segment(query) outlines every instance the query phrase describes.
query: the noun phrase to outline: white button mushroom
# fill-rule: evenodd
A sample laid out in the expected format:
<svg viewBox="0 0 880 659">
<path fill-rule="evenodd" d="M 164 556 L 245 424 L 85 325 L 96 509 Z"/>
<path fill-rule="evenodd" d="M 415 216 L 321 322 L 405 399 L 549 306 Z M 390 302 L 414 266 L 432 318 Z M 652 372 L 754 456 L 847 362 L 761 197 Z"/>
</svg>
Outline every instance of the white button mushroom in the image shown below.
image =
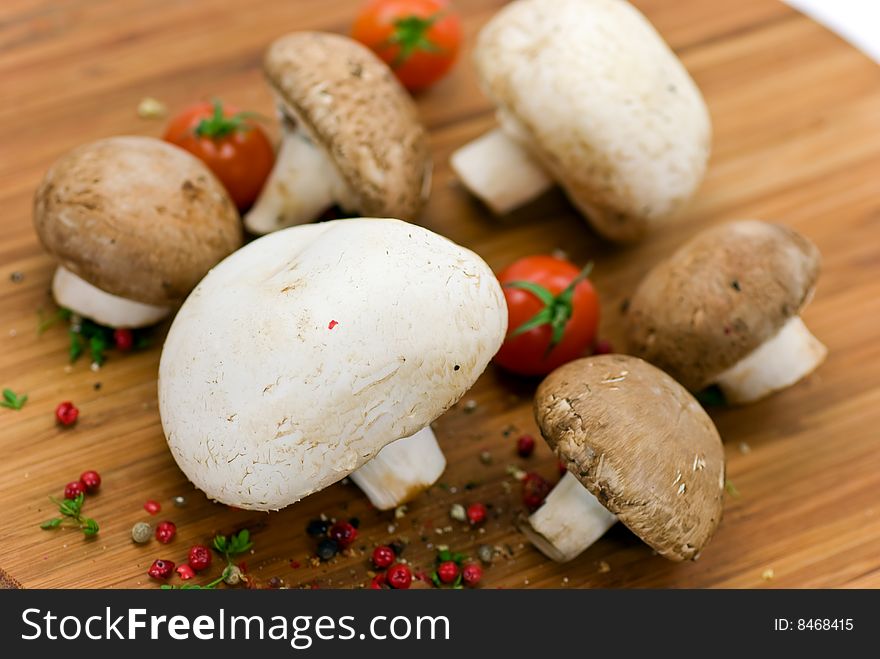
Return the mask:
<svg viewBox="0 0 880 659">
<path fill-rule="evenodd" d="M 739 221 L 720 225 L 703 231 L 658 265 L 643 279 L 629 305 L 627 316 L 628 341 L 633 353 L 661 367 L 693 392 L 715 383 L 719 385 L 728 403 L 749 403 L 791 385 L 815 370 L 827 355 L 827 350 L 807 329 L 799 315 L 813 295 L 820 268 L 820 252 L 811 242 L 790 228 L 758 221 Z"/>
<path fill-rule="evenodd" d="M 711 126 L 705 103 L 686 70 L 650 24 L 633 6 L 622 0 L 517 0 L 504 7 L 482 30 L 473 56 L 483 88 L 498 110 L 499 128 L 456 152 L 450 161 L 462 183 L 499 215 L 527 203 L 557 182 L 601 234 L 613 240 L 635 240 L 687 202 L 701 182 L 710 150 Z"/>
<path fill-rule="evenodd" d="M 473 385 L 503 341 L 508 317 L 501 288 L 490 269 L 477 255 L 423 228 L 395 220 L 349 219 L 296 227 L 270 234 L 244 247 L 213 269 L 190 295 L 173 322 L 161 355 L 159 382 L 160 415 L 170 449 L 184 473 L 212 499 L 243 508 L 265 510 L 280 509 L 351 474 L 378 508 L 393 507 L 436 481 L 445 463 L 428 425 Z"/>
<path fill-rule="evenodd" d="M 696 558 L 711 538 L 721 518 L 725 475 L 723 446 L 712 421 L 692 395 L 665 373 L 638 358 L 621 355 L 604 355 L 573 361 L 553 372 L 539 386 L 535 400 L 535 417 L 545 439 L 569 471 L 522 528 L 534 545 L 554 561 L 572 560 L 605 533 L 618 519 L 662 556 L 677 561 Z"/>
<path fill-rule="evenodd" d="M 367 48 L 345 36 L 315 32 L 297 32 L 277 39 L 267 51 L 264 63 L 265 76 L 273 89 L 283 121 L 283 137 L 276 163 L 253 209 L 245 217 L 246 229 L 258 235 L 314 220 L 335 203 L 347 211 L 371 216 L 415 219 L 428 193 L 432 169 L 426 132 L 419 122 L 414 102 L 397 81 L 390 69 Z"/>
<path fill-rule="evenodd" d="M 242 232 L 239 215 L 223 187 L 203 164 L 187 152 L 159 140 L 143 137 L 113 137 L 78 147 L 57 160 L 46 173 L 34 197 L 34 225 L 45 248 L 59 263 L 52 285 L 53 294 L 59 305 L 108 326 L 134 328 L 154 324 L 169 314 L 173 306 L 180 303 L 207 271 L 241 244 Z"/>
</svg>

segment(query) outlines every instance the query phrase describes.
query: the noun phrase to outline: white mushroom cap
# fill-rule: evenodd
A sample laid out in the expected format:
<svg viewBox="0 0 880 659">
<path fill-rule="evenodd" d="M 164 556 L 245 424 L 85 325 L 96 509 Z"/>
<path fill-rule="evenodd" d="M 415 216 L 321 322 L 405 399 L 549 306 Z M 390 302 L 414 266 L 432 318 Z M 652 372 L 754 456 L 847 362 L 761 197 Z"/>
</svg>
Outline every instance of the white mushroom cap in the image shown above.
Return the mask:
<svg viewBox="0 0 880 659">
<path fill-rule="evenodd" d="M 519 143 L 560 183 L 572 200 L 603 235 L 615 240 L 634 240 L 687 201 L 701 182 L 710 150 L 711 126 L 706 106 L 692 78 L 648 21 L 624 0 L 518 0 L 507 5 L 481 31 L 474 56 L 483 87 L 498 108 L 500 123 L 508 137 Z"/>
<path fill-rule="evenodd" d="M 470 388 L 500 346 L 506 333 L 507 313 L 503 293 L 491 270 L 477 255 L 425 229 L 396 220 L 348 219 L 291 228 L 267 235 L 228 257 L 205 277 L 183 305 L 168 334 L 160 362 L 159 401 L 163 427 L 173 456 L 192 482 L 214 499 L 243 508 L 266 510 L 282 508 L 345 477 L 379 452 L 386 444 L 418 432 L 458 400 Z"/>
</svg>

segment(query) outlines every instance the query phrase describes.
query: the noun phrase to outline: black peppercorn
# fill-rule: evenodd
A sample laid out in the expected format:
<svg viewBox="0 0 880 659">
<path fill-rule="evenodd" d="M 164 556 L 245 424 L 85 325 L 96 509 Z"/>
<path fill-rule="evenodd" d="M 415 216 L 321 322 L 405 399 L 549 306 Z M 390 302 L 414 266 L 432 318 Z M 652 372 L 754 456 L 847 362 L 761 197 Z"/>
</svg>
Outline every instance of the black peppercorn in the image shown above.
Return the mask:
<svg viewBox="0 0 880 659">
<path fill-rule="evenodd" d="M 322 561 L 327 561 L 333 558 L 338 552 L 338 544 L 333 540 L 326 538 L 318 543 L 317 554 Z"/>
<path fill-rule="evenodd" d="M 306 530 L 307 534 L 312 537 L 319 537 L 325 535 L 329 527 L 329 522 L 321 519 L 313 519 L 308 524 Z"/>
</svg>

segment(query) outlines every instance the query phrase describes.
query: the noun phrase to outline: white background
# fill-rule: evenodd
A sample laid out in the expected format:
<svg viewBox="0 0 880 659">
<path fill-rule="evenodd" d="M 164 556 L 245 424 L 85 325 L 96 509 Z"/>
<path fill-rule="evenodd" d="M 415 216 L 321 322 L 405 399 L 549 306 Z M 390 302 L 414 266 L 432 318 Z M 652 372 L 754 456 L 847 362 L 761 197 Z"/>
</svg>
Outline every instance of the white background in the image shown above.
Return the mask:
<svg viewBox="0 0 880 659">
<path fill-rule="evenodd" d="M 783 0 L 788 4 L 798 9 L 837 33 L 871 57 L 880 64 L 880 0 Z"/>
</svg>

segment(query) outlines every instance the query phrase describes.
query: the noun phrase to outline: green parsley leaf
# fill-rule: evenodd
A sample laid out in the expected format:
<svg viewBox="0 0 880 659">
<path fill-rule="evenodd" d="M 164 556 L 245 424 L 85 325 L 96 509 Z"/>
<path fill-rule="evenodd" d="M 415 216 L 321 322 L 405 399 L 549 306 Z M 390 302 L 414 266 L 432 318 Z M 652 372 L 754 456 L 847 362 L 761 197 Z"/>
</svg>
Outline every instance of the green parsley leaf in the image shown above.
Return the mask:
<svg viewBox="0 0 880 659">
<path fill-rule="evenodd" d="M 70 363 L 73 363 L 77 361 L 84 351 L 85 341 L 81 334 L 71 329 L 68 332 L 70 341 L 69 350 L 69 355 Z"/>
<path fill-rule="evenodd" d="M 99 527 L 97 523 L 93 519 L 89 518 L 83 518 L 80 524 L 80 528 L 86 536 L 92 536 L 97 535 L 99 531 Z"/>
<path fill-rule="evenodd" d="M 226 554 L 227 542 L 226 537 L 221 535 L 216 535 L 213 541 L 213 545 L 216 550 L 220 553 Z"/>
<path fill-rule="evenodd" d="M 47 530 L 57 528 L 62 523 L 63 519 L 61 518 L 54 518 L 45 521 L 40 525 L 42 529 Z"/>
<path fill-rule="evenodd" d="M 12 390 L 8 388 L 2 390 L 2 400 L 0 400 L 0 407 L 3 407 L 17 411 L 22 409 L 28 399 L 28 395 L 24 394 L 18 395 Z"/>
</svg>

